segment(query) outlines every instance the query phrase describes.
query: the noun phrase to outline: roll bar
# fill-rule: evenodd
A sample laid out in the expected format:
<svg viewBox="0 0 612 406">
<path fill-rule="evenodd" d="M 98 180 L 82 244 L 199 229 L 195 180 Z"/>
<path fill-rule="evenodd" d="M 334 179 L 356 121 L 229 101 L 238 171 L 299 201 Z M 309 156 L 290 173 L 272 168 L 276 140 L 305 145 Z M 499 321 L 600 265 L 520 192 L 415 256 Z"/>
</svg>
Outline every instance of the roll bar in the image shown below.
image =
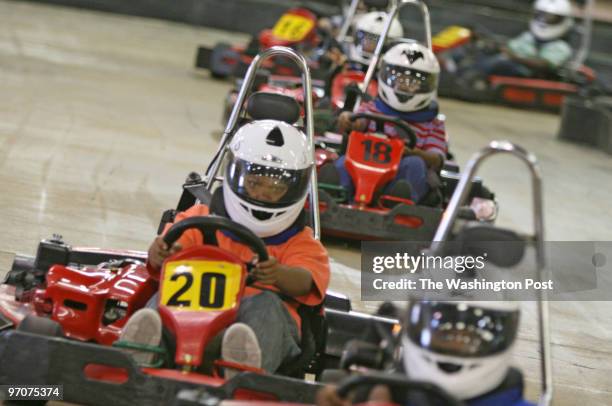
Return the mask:
<svg viewBox="0 0 612 406">
<path fill-rule="evenodd" d="M 316 162 L 315 154 L 312 93 L 312 86 L 310 74 L 307 62 L 303 55 L 290 48 L 275 46 L 263 51 L 254 58 L 246 73 L 226 126 L 218 149 L 212 161 L 206 171 L 205 180 L 207 189 L 211 191 L 214 183 L 223 179 L 218 173 L 228 148 L 230 142 L 237 129 L 238 122 L 244 107 L 245 102 L 255 80 L 256 73 L 266 59 L 278 56 L 288 57 L 302 70 L 302 88 L 304 92 L 305 126 L 305 131 L 313 153 L 313 162 Z M 309 192 L 309 200 L 312 224 L 315 238 L 320 240 L 319 205 L 316 166 L 313 164 Z"/>
<path fill-rule="evenodd" d="M 592 22 L 595 0 L 587 0 L 582 10 L 582 17 L 583 21 L 581 29 L 581 43 L 574 59 L 570 63 L 570 67 L 575 70 L 581 67 L 586 59 L 590 50 L 592 33 Z"/>
<path fill-rule="evenodd" d="M 361 100 L 361 95 L 365 94 L 377 68 L 382 52 L 385 43 L 393 21 L 399 13 L 400 9 L 407 5 L 413 5 L 420 8 L 424 22 L 426 46 L 432 51 L 431 23 L 429 11 L 427 6 L 422 0 L 394 0 L 390 9 L 387 14 L 383 30 L 380 36 L 376 47 L 363 81 L 360 86 L 360 92 L 354 106 L 353 113 L 358 110 Z"/>
<path fill-rule="evenodd" d="M 488 146 L 479 151 L 470 159 L 444 214 L 436 232 L 428 253 L 435 256 L 444 249 L 444 244 L 450 237 L 452 228 L 458 216 L 462 204 L 468 197 L 472 181 L 476 174 L 477 170 L 484 160 L 494 155 L 507 154 L 514 156 L 526 164 L 530 172 L 532 181 L 533 217 L 534 231 L 531 237 L 536 245 L 536 256 L 537 274 L 540 281 L 544 280 L 545 253 L 544 248 L 543 204 L 541 174 L 540 169 L 535 156 L 523 148 L 508 141 L 492 141 Z M 541 357 L 542 391 L 538 405 L 545 406 L 549 405 L 552 399 L 553 390 L 549 317 L 549 309 L 546 291 L 540 290 L 538 296 L 539 337 Z"/>
<path fill-rule="evenodd" d="M 360 0 L 352 0 L 344 17 L 342 26 L 336 38 L 339 43 L 344 43 L 349 29 L 353 21 L 358 5 Z"/>
</svg>

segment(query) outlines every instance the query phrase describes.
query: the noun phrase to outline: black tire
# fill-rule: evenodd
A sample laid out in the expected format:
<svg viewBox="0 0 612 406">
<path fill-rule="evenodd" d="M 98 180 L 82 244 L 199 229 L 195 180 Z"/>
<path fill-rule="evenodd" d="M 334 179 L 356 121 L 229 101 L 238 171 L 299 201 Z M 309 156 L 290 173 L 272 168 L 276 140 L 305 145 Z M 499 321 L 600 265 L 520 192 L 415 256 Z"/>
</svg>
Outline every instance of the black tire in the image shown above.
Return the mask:
<svg viewBox="0 0 612 406">
<path fill-rule="evenodd" d="M 53 320 L 47 318 L 41 317 L 34 315 L 29 315 L 18 325 L 17 330 L 23 332 L 40 335 L 52 337 L 64 337 L 64 333 L 63 329 L 60 324 Z"/>
<path fill-rule="evenodd" d="M 228 77 L 228 73 L 220 70 L 216 69 L 216 65 L 217 65 L 221 55 L 233 47 L 229 44 L 225 43 L 217 43 L 212 50 L 210 58 L 210 65 L 209 67 L 212 77 L 218 79 L 224 79 Z"/>
<path fill-rule="evenodd" d="M 212 50 L 208 48 L 201 46 L 199 47 L 198 47 L 196 56 L 195 65 L 196 68 L 205 69 L 209 69 L 210 67 L 210 62 Z"/>
<path fill-rule="evenodd" d="M 15 286 L 22 285 L 26 282 L 25 278 L 27 274 L 33 273 L 35 261 L 35 257 L 28 256 L 16 255 L 10 270 L 5 276 L 2 282 L 3 283 Z"/>
<path fill-rule="evenodd" d="M 35 260 L 36 258 L 31 256 L 17 255 L 16 255 L 14 259 L 13 264 L 11 268 L 13 270 L 17 270 L 32 271 L 34 268 Z"/>
</svg>

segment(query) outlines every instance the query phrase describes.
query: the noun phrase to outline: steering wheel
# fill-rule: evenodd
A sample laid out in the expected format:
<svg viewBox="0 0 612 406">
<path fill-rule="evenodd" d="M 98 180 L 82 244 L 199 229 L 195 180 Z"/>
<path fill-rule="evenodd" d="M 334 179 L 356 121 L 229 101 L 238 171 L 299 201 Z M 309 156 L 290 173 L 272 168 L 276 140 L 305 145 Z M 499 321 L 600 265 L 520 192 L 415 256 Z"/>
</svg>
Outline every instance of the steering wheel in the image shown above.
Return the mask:
<svg viewBox="0 0 612 406">
<path fill-rule="evenodd" d="M 248 246 L 254 253 L 258 255 L 259 261 L 267 261 L 269 258 L 267 250 L 263 241 L 249 229 L 240 224 L 223 217 L 211 216 L 199 216 L 187 218 L 171 226 L 162 239 L 169 247 L 181 237 L 185 231 L 194 228 L 199 230 L 202 234 L 204 241 L 219 246 L 215 235 L 216 231 L 226 231 L 230 233 L 242 243 Z"/>
<path fill-rule="evenodd" d="M 361 113 L 355 113 L 350 116 L 350 121 L 353 122 L 359 119 L 366 119 L 374 121 L 377 127 L 377 131 L 384 133 L 384 124 L 389 123 L 398 127 L 400 135 L 407 143 L 408 147 L 411 149 L 415 148 L 417 142 L 417 138 L 415 133 L 409 125 L 400 118 L 376 113 L 363 112 Z"/>
<path fill-rule="evenodd" d="M 420 392 L 431 398 L 439 400 L 441 404 L 449 406 L 466 406 L 464 402 L 455 398 L 439 386 L 428 382 L 412 380 L 405 375 L 393 374 L 378 372 L 370 372 L 366 374 L 350 376 L 342 381 L 337 388 L 336 392 L 340 398 L 346 398 L 351 391 L 359 387 L 367 385 L 385 385 L 393 388 L 402 390 L 406 394 L 410 392 Z"/>
</svg>

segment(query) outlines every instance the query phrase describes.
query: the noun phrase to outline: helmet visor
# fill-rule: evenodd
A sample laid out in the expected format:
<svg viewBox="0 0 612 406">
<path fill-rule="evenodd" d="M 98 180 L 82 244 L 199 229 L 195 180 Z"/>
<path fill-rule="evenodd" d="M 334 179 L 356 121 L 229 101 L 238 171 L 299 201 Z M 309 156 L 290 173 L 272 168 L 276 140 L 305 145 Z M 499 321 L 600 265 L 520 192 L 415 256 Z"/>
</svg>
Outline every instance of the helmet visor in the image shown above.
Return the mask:
<svg viewBox="0 0 612 406">
<path fill-rule="evenodd" d="M 259 206 L 274 208 L 286 207 L 299 201 L 306 194 L 311 172 L 311 167 L 298 170 L 293 170 L 258 164 L 234 158 L 230 151 L 230 158 L 226 170 L 226 179 L 227 183 L 234 193 L 246 201 Z"/>
<path fill-rule="evenodd" d="M 383 64 L 380 73 L 380 79 L 397 93 L 412 96 L 418 94 L 430 93 L 435 91 L 437 87 L 437 75 L 397 65 Z"/>
<path fill-rule="evenodd" d="M 409 307 L 406 332 L 410 340 L 419 346 L 438 354 L 466 357 L 482 357 L 497 354 L 509 348 L 515 340 L 519 322 L 519 310 L 510 311 L 493 310 L 469 306 L 464 303 L 412 302 Z"/>
<path fill-rule="evenodd" d="M 355 40 L 354 44 L 360 48 L 362 53 L 370 57 L 374 52 L 376 48 L 380 36 L 377 34 L 375 34 L 361 30 L 357 30 L 355 34 Z"/>
<path fill-rule="evenodd" d="M 535 10 L 533 19 L 538 22 L 548 25 L 557 25 L 562 23 L 565 17 L 560 15 L 550 13 L 542 11 Z"/>
</svg>

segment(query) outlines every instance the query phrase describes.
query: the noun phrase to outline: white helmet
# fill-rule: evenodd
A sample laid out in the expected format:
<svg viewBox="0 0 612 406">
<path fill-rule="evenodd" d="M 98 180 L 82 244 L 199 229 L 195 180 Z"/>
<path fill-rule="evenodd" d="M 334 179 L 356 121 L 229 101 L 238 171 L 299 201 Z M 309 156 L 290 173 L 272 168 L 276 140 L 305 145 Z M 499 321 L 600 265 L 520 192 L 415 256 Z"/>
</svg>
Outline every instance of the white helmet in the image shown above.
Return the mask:
<svg viewBox="0 0 612 406">
<path fill-rule="evenodd" d="M 464 400 L 480 396 L 495 389 L 503 382 L 509 370 L 513 346 L 518 330 L 520 310 L 518 302 L 493 302 L 471 301 L 445 302 L 425 301 L 410 301 L 402 336 L 404 366 L 409 378 L 428 381 L 436 384 L 455 397 Z"/>
<path fill-rule="evenodd" d="M 313 163 L 313 155 L 310 144 L 305 134 L 292 125 L 276 120 L 258 120 L 246 124 L 237 131 L 229 145 L 228 159 L 223 184 L 224 205 L 230 218 L 248 228 L 260 237 L 268 237 L 279 233 L 290 227 L 302 210 L 305 202 Z"/>
<path fill-rule="evenodd" d="M 530 23 L 530 30 L 534 36 L 543 41 L 551 40 L 563 37 L 569 31 L 573 25 L 572 12 L 571 5 L 569 0 L 537 0 L 534 5 L 534 15 Z"/>
<path fill-rule="evenodd" d="M 423 45 L 417 42 L 396 44 L 384 54 L 378 74 L 378 93 L 384 102 L 396 110 L 407 112 L 419 110 L 429 106 L 436 96 L 440 69 L 439 64 L 433 52 Z"/>
<path fill-rule="evenodd" d="M 386 12 L 377 11 L 364 14 L 358 19 L 355 25 L 353 42 L 350 46 L 349 53 L 349 60 L 368 65 L 370 61 L 378 43 L 380 35 L 383 31 L 387 16 Z M 392 21 L 388 34 L 387 39 L 398 39 L 403 37 L 403 30 L 401 25 L 397 18 Z"/>
</svg>

